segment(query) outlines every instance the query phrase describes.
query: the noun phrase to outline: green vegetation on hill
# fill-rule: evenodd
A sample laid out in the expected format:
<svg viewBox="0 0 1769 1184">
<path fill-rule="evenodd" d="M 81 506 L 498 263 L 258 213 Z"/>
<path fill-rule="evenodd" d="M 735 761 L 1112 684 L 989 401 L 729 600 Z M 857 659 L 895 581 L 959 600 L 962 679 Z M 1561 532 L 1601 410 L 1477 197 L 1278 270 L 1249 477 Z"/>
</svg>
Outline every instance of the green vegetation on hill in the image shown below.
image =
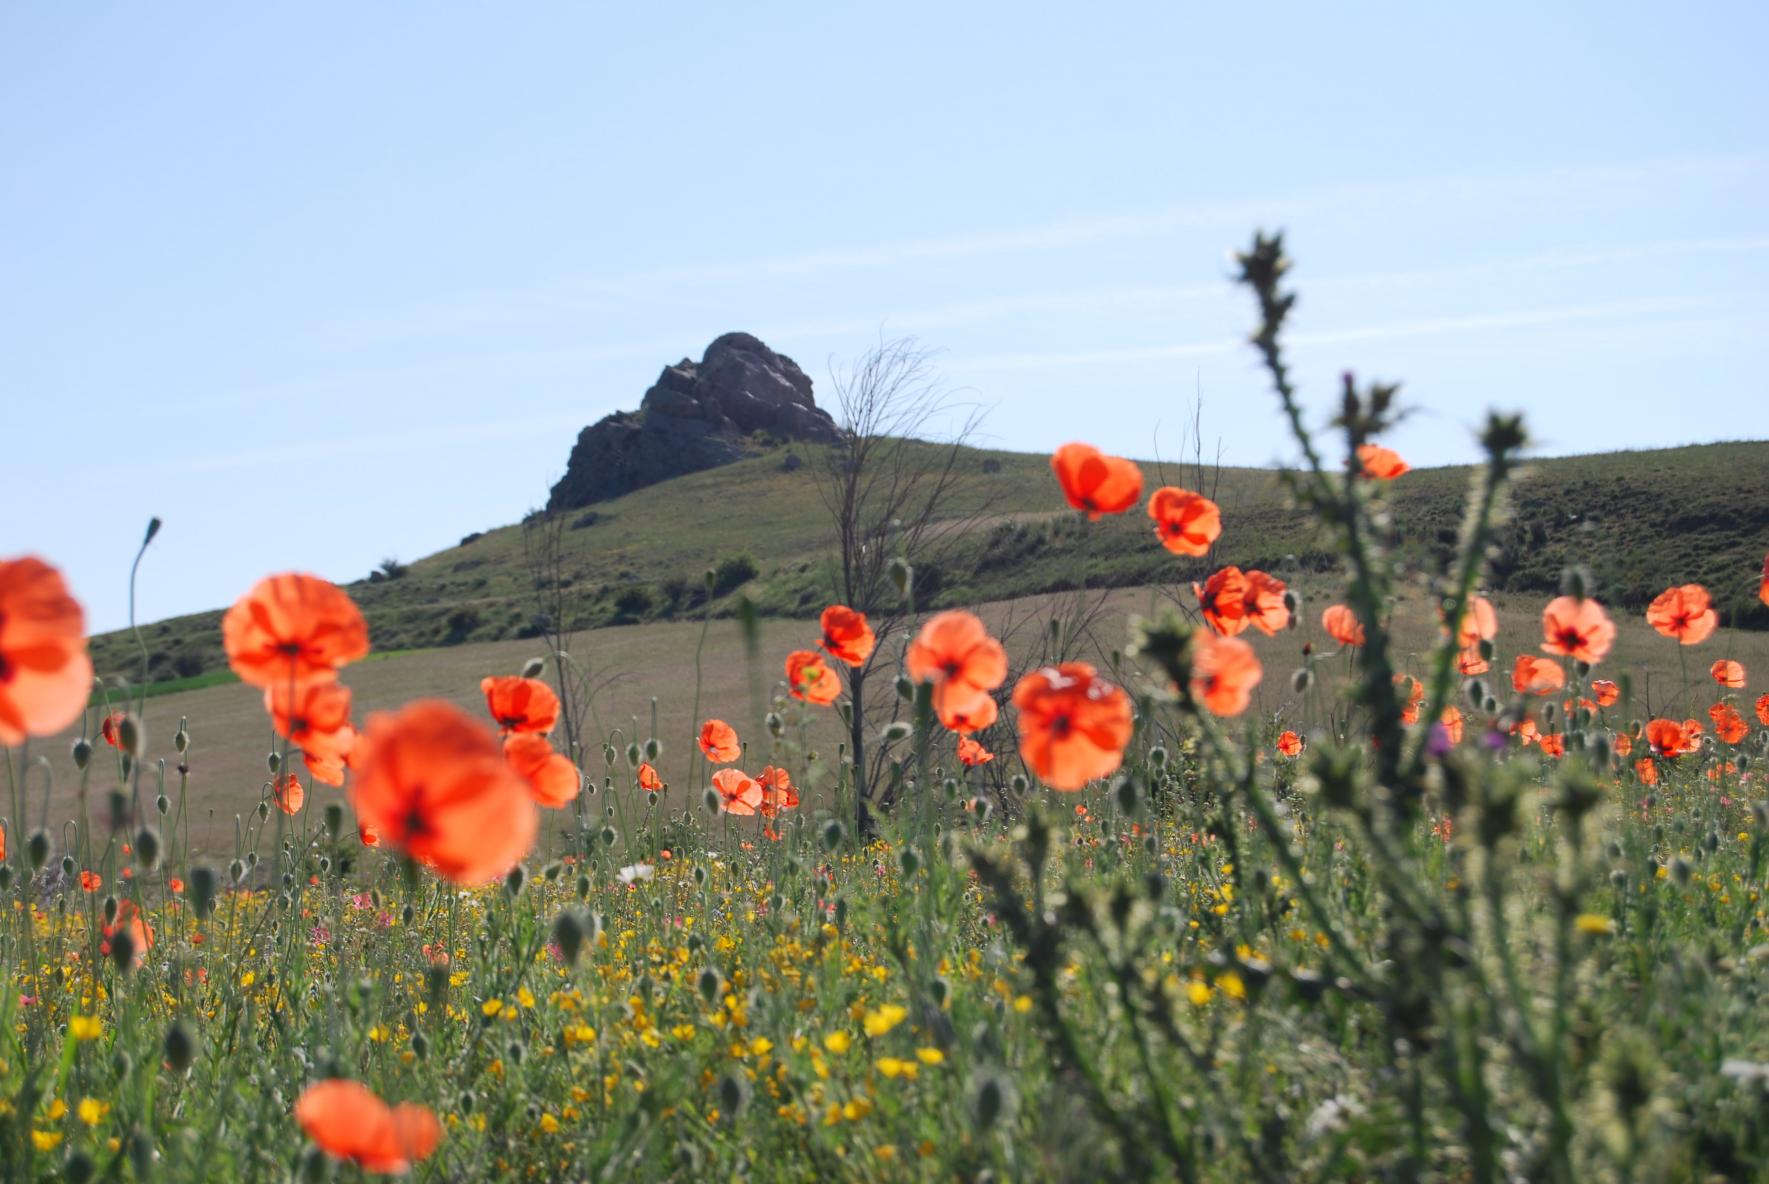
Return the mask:
<svg viewBox="0 0 1769 1184">
<path fill-rule="evenodd" d="M 1624 611 L 1638 611 L 1672 578 L 1707 584 L 1727 625 L 1769 629 L 1769 610 L 1757 601 L 1755 575 L 1769 546 L 1769 442 L 1745 442 L 1542 460 L 1518 484 L 1492 567 L 1497 591 L 1548 592 L 1570 561 L 1592 564 L 1604 599 Z M 710 570 L 714 614 L 730 611 L 740 590 L 767 616 L 813 616 L 832 596 L 831 527 L 814 477 L 815 458 L 801 445 L 669 481 L 565 517 L 562 587 L 583 626 L 679 619 L 705 612 Z M 1156 545 L 1147 517 L 1136 511 L 1087 531 L 1062 501 L 1045 456 L 973 449 L 966 457 L 969 478 L 948 509 L 953 518 L 968 520 L 968 537 L 936 561 L 917 560 L 918 600 L 931 608 L 1073 588 L 1084 571 L 1089 586 L 1183 585 L 1225 562 L 1289 573 L 1330 569 L 1337 561 L 1312 523 L 1291 508 L 1281 474 L 1268 470 L 1222 468 L 1202 482 L 1223 507 L 1225 530 L 1218 552 L 1207 561 L 1174 557 Z M 530 636 L 536 632 L 536 604 L 521 524 L 469 536 L 462 544 L 412 563 L 397 577 L 358 581 L 349 588 L 367 614 L 377 649 L 409 649 Z M 1453 550 L 1469 480 L 1467 468 L 1413 471 L 1384 489 L 1402 546 L 1419 565 L 1435 571 Z M 154 679 L 193 678 L 222 667 L 218 609 L 143 627 Z M 127 632 L 93 639 L 99 672 L 136 674 L 140 655 Z M 1199 484 L 1190 467 L 1147 465 L 1147 484 Z"/>
</svg>

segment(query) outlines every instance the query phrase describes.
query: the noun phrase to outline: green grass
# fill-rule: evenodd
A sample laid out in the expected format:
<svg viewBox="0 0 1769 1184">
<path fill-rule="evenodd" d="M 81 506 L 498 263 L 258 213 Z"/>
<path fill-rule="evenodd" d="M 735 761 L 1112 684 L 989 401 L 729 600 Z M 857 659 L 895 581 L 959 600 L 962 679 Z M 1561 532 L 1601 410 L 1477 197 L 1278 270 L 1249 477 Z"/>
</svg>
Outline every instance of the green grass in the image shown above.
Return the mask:
<svg viewBox="0 0 1769 1184">
<path fill-rule="evenodd" d="M 1754 576 L 1769 548 L 1769 442 L 1758 441 L 1541 460 L 1517 483 L 1492 568 L 1492 588 L 1515 593 L 1550 592 L 1569 561 L 1592 566 L 1601 596 L 1618 610 L 1639 611 L 1664 586 L 1665 572 L 1709 586 L 1729 626 L 1769 629 L 1769 610 L 1757 601 Z M 766 616 L 810 616 L 833 597 L 829 525 L 809 464 L 789 473 L 778 449 L 750 460 L 673 480 L 565 517 L 592 524 L 565 531 L 565 587 L 573 610 L 586 626 L 698 618 L 704 606 L 704 572 L 741 556 L 753 558 L 760 575 L 741 589 Z M 981 515 L 968 544 L 935 564 L 917 559 L 918 600 L 928 608 L 977 603 L 1074 588 L 1085 568 L 1090 587 L 1182 586 L 1223 562 L 1271 570 L 1288 578 L 1335 569 L 1337 558 L 1318 530 L 1291 506 L 1282 479 L 1272 470 L 1225 469 L 1209 478 L 1224 515 L 1224 538 L 1210 560 L 1179 560 L 1159 548 L 1140 509 L 1086 531 L 1063 503 L 1044 455 L 977 450 L 965 458 L 968 480 L 947 510 L 955 516 Z M 365 610 L 377 649 L 414 649 L 533 636 L 535 604 L 523 555 L 523 527 L 513 524 L 414 562 L 400 579 L 356 582 L 348 589 Z M 1399 546 L 1412 566 L 1434 570 L 1453 549 L 1470 470 L 1441 468 L 1413 472 L 1385 488 Z M 219 609 L 144 626 L 154 680 L 221 669 Z M 135 675 L 140 653 L 123 631 L 93 639 L 99 673 Z M 1197 484 L 1176 466 L 1148 465 L 1147 483 Z M 715 599 L 715 615 L 730 611 L 736 590 Z"/>
</svg>

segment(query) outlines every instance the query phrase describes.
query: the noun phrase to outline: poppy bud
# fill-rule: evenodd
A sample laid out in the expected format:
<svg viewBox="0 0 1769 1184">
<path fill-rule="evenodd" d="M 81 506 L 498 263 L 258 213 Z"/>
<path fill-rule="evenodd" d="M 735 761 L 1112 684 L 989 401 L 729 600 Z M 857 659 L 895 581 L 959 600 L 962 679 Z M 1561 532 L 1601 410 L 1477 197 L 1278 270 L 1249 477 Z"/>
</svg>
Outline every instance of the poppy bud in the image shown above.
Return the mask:
<svg viewBox="0 0 1769 1184">
<path fill-rule="evenodd" d="M 1289 618 L 1287 627 L 1293 630 L 1299 627 L 1300 621 L 1300 599 L 1297 593 L 1292 589 L 1286 589 L 1282 599 Z"/>
<path fill-rule="evenodd" d="M 697 988 L 705 1003 L 711 1005 L 719 997 L 721 985 L 721 977 L 715 969 L 708 967 L 702 970 L 697 981 Z"/>
<path fill-rule="evenodd" d="M 68 1157 L 63 1168 L 63 1179 L 70 1184 L 86 1184 L 93 1179 L 96 1171 L 96 1164 L 85 1151 L 75 1150 Z"/>
<path fill-rule="evenodd" d="M 553 928 L 553 940 L 559 947 L 562 956 L 568 966 L 575 964 L 580 954 L 586 936 L 583 925 L 578 916 L 573 910 L 568 909 L 561 912 L 555 920 Z"/>
<path fill-rule="evenodd" d="M 118 900 L 113 896 L 107 896 L 101 907 L 101 911 L 103 918 L 103 923 L 107 926 L 114 924 L 120 907 Z"/>
<path fill-rule="evenodd" d="M 181 717 L 180 723 L 174 737 L 174 746 L 176 751 L 181 754 L 188 750 L 190 740 L 187 717 Z"/>
<path fill-rule="evenodd" d="M 135 937 L 131 928 L 123 927 L 110 936 L 110 956 L 113 964 L 119 972 L 127 973 L 132 969 L 136 950 Z"/>
<path fill-rule="evenodd" d="M 1293 674 L 1291 680 L 1294 691 L 1298 693 L 1304 693 L 1313 685 L 1314 677 L 1311 669 L 1305 667 L 1297 669 Z"/>
<path fill-rule="evenodd" d="M 614 827 L 609 826 L 602 829 L 600 836 L 604 844 L 611 847 L 618 840 L 618 834 Z"/>
<path fill-rule="evenodd" d="M 1138 790 L 1134 780 L 1129 777 L 1122 777 L 1115 786 L 1114 790 L 1119 809 L 1127 813 L 1134 813 L 1137 809 L 1139 801 Z"/>
<path fill-rule="evenodd" d="M 704 574 L 704 580 L 706 588 L 710 591 L 715 587 L 716 579 L 715 571 L 711 568 L 707 568 Z"/>
<path fill-rule="evenodd" d="M 117 728 L 118 748 L 130 757 L 138 757 L 145 744 L 145 731 L 140 720 L 133 715 L 125 714 Z"/>
<path fill-rule="evenodd" d="M 710 787 L 703 792 L 703 807 L 710 813 L 716 813 L 719 808 L 720 799 L 718 793 Z"/>
<path fill-rule="evenodd" d="M 1011 1096 L 1009 1084 L 993 1074 L 980 1077 L 975 1086 L 972 1101 L 973 1114 L 980 1133 L 986 1134 L 993 1129 L 1011 1105 Z"/>
<path fill-rule="evenodd" d="M 1686 887 L 1690 882 L 1693 872 L 1693 866 L 1680 856 L 1673 859 L 1670 866 L 1670 874 L 1679 886 Z"/>
<path fill-rule="evenodd" d="M 1482 638 L 1477 643 L 1478 651 L 1483 661 L 1491 662 L 1496 654 L 1496 646 L 1492 640 Z"/>
<path fill-rule="evenodd" d="M 770 711 L 765 718 L 765 727 L 769 734 L 778 740 L 784 734 L 784 721 L 778 713 Z"/>
<path fill-rule="evenodd" d="M 847 901 L 843 898 L 837 900 L 834 915 L 834 922 L 838 929 L 845 929 L 845 923 L 848 913 Z"/>
<path fill-rule="evenodd" d="M 410 1044 L 414 1057 L 419 1060 L 427 1059 L 428 1047 L 428 1041 L 422 1032 L 415 1032 L 412 1037 Z"/>
<path fill-rule="evenodd" d="M 655 738 L 649 738 L 645 744 L 645 756 L 647 760 L 654 761 L 661 755 L 661 743 Z"/>
<path fill-rule="evenodd" d="M 1589 598 L 1592 585 L 1591 575 L 1585 568 L 1572 564 L 1563 570 L 1560 585 L 1562 594 L 1577 600 L 1583 600 Z"/>
<path fill-rule="evenodd" d="M 33 874 L 41 870 L 49 857 L 50 849 L 50 836 L 44 829 L 37 829 L 28 836 L 26 847 L 27 859 Z"/>
<path fill-rule="evenodd" d="M 73 742 L 71 755 L 76 768 L 83 771 L 88 767 L 92 753 L 92 745 L 83 737 Z"/>
<path fill-rule="evenodd" d="M 0 864 L 0 891 L 4 891 L 11 888 L 13 877 L 13 871 L 11 865 L 7 864 Z"/>
<path fill-rule="evenodd" d="M 538 656 L 527 660 L 521 670 L 521 677 L 531 679 L 538 679 L 544 671 L 546 661 Z"/>
<path fill-rule="evenodd" d="M 1484 703 L 1487 698 L 1486 687 L 1483 681 L 1479 679 L 1471 679 L 1465 687 L 1465 693 L 1471 705 L 1479 706 Z"/>
<path fill-rule="evenodd" d="M 65 854 L 61 861 L 61 867 L 64 877 L 72 878 L 75 872 L 76 864 L 74 859 L 71 854 Z"/>
<path fill-rule="evenodd" d="M 1015 794 L 1019 796 L 1023 796 L 1029 791 L 1029 782 L 1024 774 L 1015 774 L 1010 780 L 1010 787 Z"/>
<path fill-rule="evenodd" d="M 170 802 L 166 795 L 161 794 L 156 797 L 155 803 L 156 811 L 162 818 L 169 812 L 170 806 Z"/>
<path fill-rule="evenodd" d="M 747 1081 L 730 1072 L 721 1078 L 719 1085 L 721 1105 L 728 1120 L 734 1121 L 741 1113 L 748 1101 Z"/>
<path fill-rule="evenodd" d="M 905 702 L 912 702 L 915 695 L 915 686 L 906 676 L 899 674 L 895 680 L 895 690 L 898 697 Z"/>
<path fill-rule="evenodd" d="M 229 873 L 232 880 L 236 885 L 242 881 L 246 873 L 246 865 L 240 860 L 236 858 L 229 864 Z"/>
<path fill-rule="evenodd" d="M 112 830 L 119 830 L 125 827 L 129 819 L 129 797 L 122 789 L 112 789 L 107 796 L 107 804 Z"/>
<path fill-rule="evenodd" d="M 905 878 L 913 876 L 920 867 L 920 857 L 912 847 L 904 847 L 899 853 L 899 862 L 902 873 Z"/>
<path fill-rule="evenodd" d="M 216 873 L 210 865 L 198 864 L 190 869 L 187 885 L 187 894 L 197 918 L 206 918 L 212 911 L 215 903 L 218 887 Z"/>
<path fill-rule="evenodd" d="M 913 581 L 913 567 L 901 558 L 893 558 L 888 565 L 888 577 L 900 596 L 907 598 L 910 594 Z"/>
<path fill-rule="evenodd" d="M 986 822 L 992 810 L 991 802 L 979 795 L 971 800 L 971 810 L 979 824 Z"/>
<path fill-rule="evenodd" d="M 298 1170 L 298 1175 L 303 1184 L 320 1184 L 327 1179 L 330 1172 L 330 1161 L 325 1152 L 318 1145 L 310 1144 L 303 1149 Z"/>
<path fill-rule="evenodd" d="M 164 1052 L 166 1061 L 174 1073 L 182 1074 L 187 1071 L 193 1062 L 196 1051 L 195 1040 L 187 1028 L 180 1021 L 174 1021 L 168 1029 L 164 1041 Z"/>
<path fill-rule="evenodd" d="M 137 834 L 135 840 L 135 854 L 138 865 L 145 869 L 151 870 L 158 864 L 161 846 L 161 841 L 158 832 L 148 827 L 143 827 Z"/>
<path fill-rule="evenodd" d="M 509 870 L 505 877 L 505 888 L 512 897 L 520 896 L 525 886 L 527 875 L 525 867 L 520 862 Z"/>
<path fill-rule="evenodd" d="M 281 755 L 277 752 L 273 751 L 267 754 L 266 763 L 268 771 L 273 775 L 279 773 L 281 768 L 282 760 Z"/>
<path fill-rule="evenodd" d="M 844 828 L 840 822 L 832 819 L 825 824 L 822 837 L 826 849 L 833 851 L 842 845 L 845 835 Z"/>
<path fill-rule="evenodd" d="M 587 875 L 579 875 L 576 882 L 576 893 L 580 900 L 586 900 L 592 887 L 590 879 Z"/>
<path fill-rule="evenodd" d="M 883 730 L 882 737 L 886 744 L 898 743 L 908 738 L 912 733 L 912 726 L 903 721 L 894 721 Z"/>
</svg>

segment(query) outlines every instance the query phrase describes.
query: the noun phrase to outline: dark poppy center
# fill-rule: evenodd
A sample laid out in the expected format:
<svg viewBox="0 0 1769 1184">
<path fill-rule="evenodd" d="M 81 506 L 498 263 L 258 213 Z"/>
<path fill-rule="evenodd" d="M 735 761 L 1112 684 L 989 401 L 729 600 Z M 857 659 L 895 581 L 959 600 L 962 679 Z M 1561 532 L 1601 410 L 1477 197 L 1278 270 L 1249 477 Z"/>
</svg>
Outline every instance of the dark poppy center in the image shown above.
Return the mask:
<svg viewBox="0 0 1769 1184">
<path fill-rule="evenodd" d="M 1073 718 L 1067 714 L 1057 714 L 1051 721 L 1050 730 L 1053 735 L 1060 739 L 1068 736 L 1073 729 Z"/>
<path fill-rule="evenodd" d="M 1559 642 L 1565 648 L 1570 650 L 1579 648 L 1583 643 L 1583 638 L 1578 631 L 1571 629 L 1564 629 L 1559 636 Z"/>
<path fill-rule="evenodd" d="M 418 787 L 414 792 L 409 805 L 402 819 L 402 826 L 407 839 L 426 836 L 432 834 L 434 829 L 424 807 L 426 792 L 423 787 Z"/>
</svg>

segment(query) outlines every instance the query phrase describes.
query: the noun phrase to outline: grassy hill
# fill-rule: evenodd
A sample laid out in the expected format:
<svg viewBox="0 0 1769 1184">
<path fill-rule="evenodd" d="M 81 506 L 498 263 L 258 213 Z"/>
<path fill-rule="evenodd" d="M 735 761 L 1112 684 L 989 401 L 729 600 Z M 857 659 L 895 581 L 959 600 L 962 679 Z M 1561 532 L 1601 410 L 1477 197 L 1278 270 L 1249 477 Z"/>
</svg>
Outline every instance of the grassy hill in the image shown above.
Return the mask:
<svg viewBox="0 0 1769 1184">
<path fill-rule="evenodd" d="M 1757 601 L 1755 576 L 1769 547 L 1769 442 L 1743 442 L 1537 461 L 1514 489 L 1513 514 L 1494 559 L 1492 585 L 1501 592 L 1538 593 L 1554 589 L 1565 564 L 1574 558 L 1593 567 L 1603 599 L 1623 610 L 1638 610 L 1672 578 L 1708 584 L 1728 626 L 1769 629 L 1769 611 Z M 714 615 L 729 613 L 740 590 L 768 617 L 809 617 L 832 596 L 831 528 L 812 473 L 816 458 L 799 445 L 661 484 L 565 517 L 562 587 L 584 627 L 679 620 L 705 612 L 710 569 Z M 1174 558 L 1155 544 L 1148 520 L 1137 511 L 1087 531 L 1062 501 L 1044 456 L 972 449 L 964 457 L 966 480 L 948 510 L 968 522 L 966 538 L 934 562 L 917 559 L 918 600 L 925 607 L 978 603 L 1075 587 L 1084 570 L 1089 587 L 1182 584 L 1225 562 L 1294 576 L 1333 569 L 1337 561 L 1307 521 L 1290 507 L 1280 473 L 1227 467 L 1204 477 L 1177 465 L 1144 465 L 1149 484 L 1203 485 L 1223 506 L 1225 529 L 1219 552 L 1208 561 Z M 367 613 L 377 651 L 402 650 L 533 637 L 537 604 L 524 551 L 523 524 L 465 537 L 460 545 L 412 563 L 396 577 L 358 581 L 349 589 Z M 1385 488 L 1400 547 L 1432 569 L 1453 546 L 1470 475 L 1464 467 L 1413 471 Z M 223 670 L 218 609 L 144 627 L 153 679 L 211 679 Z M 140 654 L 126 633 L 94 638 L 94 658 L 102 674 L 138 672 Z"/>
</svg>

